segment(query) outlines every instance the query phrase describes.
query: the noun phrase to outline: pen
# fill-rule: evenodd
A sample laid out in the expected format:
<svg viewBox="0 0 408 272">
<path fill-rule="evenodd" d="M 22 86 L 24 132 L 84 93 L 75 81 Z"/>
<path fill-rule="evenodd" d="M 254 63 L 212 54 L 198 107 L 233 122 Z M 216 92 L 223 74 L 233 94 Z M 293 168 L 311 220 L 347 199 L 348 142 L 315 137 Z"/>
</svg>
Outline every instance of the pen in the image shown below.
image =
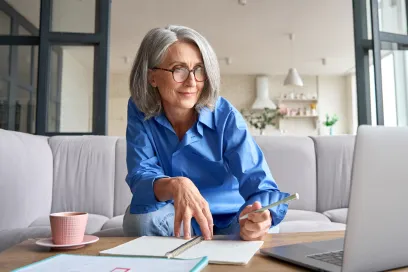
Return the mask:
<svg viewBox="0 0 408 272">
<path fill-rule="evenodd" d="M 205 239 L 201 236 L 198 236 L 194 238 L 185 243 L 173 250 L 166 253 L 165 256 L 165 257 L 169 258 L 173 258 L 184 252 L 184 251 L 197 244 L 204 240 Z"/>
<path fill-rule="evenodd" d="M 298 200 L 299 198 L 299 194 L 297 193 L 294 194 L 289 196 L 281 200 L 269 205 L 257 210 L 251 212 L 239 218 L 239 220 L 246 219 L 250 213 L 262 212 L 273 207 L 278 205 L 284 203 L 294 200 Z"/>
</svg>

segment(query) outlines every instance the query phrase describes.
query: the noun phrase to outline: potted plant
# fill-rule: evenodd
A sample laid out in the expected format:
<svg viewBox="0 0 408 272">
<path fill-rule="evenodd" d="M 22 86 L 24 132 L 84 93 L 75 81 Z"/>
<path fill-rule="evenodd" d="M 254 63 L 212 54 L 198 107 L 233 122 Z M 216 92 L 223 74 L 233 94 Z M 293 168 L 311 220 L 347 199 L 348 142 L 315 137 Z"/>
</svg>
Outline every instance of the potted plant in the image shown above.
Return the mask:
<svg viewBox="0 0 408 272">
<path fill-rule="evenodd" d="M 279 117 L 285 115 L 286 113 L 286 108 L 282 105 L 275 109 L 265 108 L 262 111 L 256 110 L 251 111 L 243 109 L 242 108 L 241 113 L 245 119 L 246 119 L 250 126 L 251 126 L 260 131 L 260 135 L 264 135 L 264 131 L 268 125 L 276 126 L 277 128 L 279 120 Z"/>
<path fill-rule="evenodd" d="M 329 135 L 333 135 L 333 127 L 337 122 L 339 119 L 337 115 L 335 113 L 334 115 L 330 117 L 329 114 L 326 114 L 326 119 L 323 123 L 323 125 L 327 127 L 328 129 L 329 127 Z"/>
</svg>

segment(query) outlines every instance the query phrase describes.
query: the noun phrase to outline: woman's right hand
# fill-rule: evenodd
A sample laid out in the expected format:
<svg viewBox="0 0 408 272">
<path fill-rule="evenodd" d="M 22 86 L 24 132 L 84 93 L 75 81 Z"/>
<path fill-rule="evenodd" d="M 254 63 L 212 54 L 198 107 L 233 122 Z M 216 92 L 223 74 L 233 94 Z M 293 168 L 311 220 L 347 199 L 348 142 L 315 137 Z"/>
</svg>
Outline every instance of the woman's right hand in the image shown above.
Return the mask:
<svg viewBox="0 0 408 272">
<path fill-rule="evenodd" d="M 185 177 L 177 177 L 172 186 L 175 213 L 174 228 L 174 232 L 176 237 L 180 236 L 181 223 L 183 222 L 184 234 L 185 239 L 190 239 L 191 235 L 191 218 L 194 217 L 199 224 L 204 240 L 212 239 L 213 235 L 213 220 L 208 203 L 202 196 L 197 188 L 191 180 Z"/>
</svg>

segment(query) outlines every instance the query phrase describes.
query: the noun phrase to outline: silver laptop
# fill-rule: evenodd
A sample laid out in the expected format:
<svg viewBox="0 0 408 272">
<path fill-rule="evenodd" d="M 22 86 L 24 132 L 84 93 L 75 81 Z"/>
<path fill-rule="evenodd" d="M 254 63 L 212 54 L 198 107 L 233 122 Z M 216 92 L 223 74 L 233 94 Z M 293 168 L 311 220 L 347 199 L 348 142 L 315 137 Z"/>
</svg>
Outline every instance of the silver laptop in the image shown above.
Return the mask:
<svg viewBox="0 0 408 272">
<path fill-rule="evenodd" d="M 365 126 L 365 125 L 358 128 L 355 144 L 354 155 L 351 178 L 351 188 L 345 238 L 261 249 L 260 253 L 314 270 L 325 271 L 379 271 L 408 266 L 408 127 Z"/>
</svg>

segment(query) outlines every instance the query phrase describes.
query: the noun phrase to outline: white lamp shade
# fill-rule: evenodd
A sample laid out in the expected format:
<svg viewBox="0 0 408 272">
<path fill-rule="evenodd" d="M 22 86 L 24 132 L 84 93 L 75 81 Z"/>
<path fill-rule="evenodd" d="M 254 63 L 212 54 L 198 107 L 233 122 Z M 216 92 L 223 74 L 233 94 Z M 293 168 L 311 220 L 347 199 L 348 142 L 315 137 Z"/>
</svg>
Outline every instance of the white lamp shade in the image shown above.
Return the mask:
<svg viewBox="0 0 408 272">
<path fill-rule="evenodd" d="M 287 86 L 296 86 L 301 87 L 303 86 L 303 82 L 299 74 L 296 69 L 297 68 L 290 68 L 286 77 L 284 81 L 284 85 Z"/>
</svg>

